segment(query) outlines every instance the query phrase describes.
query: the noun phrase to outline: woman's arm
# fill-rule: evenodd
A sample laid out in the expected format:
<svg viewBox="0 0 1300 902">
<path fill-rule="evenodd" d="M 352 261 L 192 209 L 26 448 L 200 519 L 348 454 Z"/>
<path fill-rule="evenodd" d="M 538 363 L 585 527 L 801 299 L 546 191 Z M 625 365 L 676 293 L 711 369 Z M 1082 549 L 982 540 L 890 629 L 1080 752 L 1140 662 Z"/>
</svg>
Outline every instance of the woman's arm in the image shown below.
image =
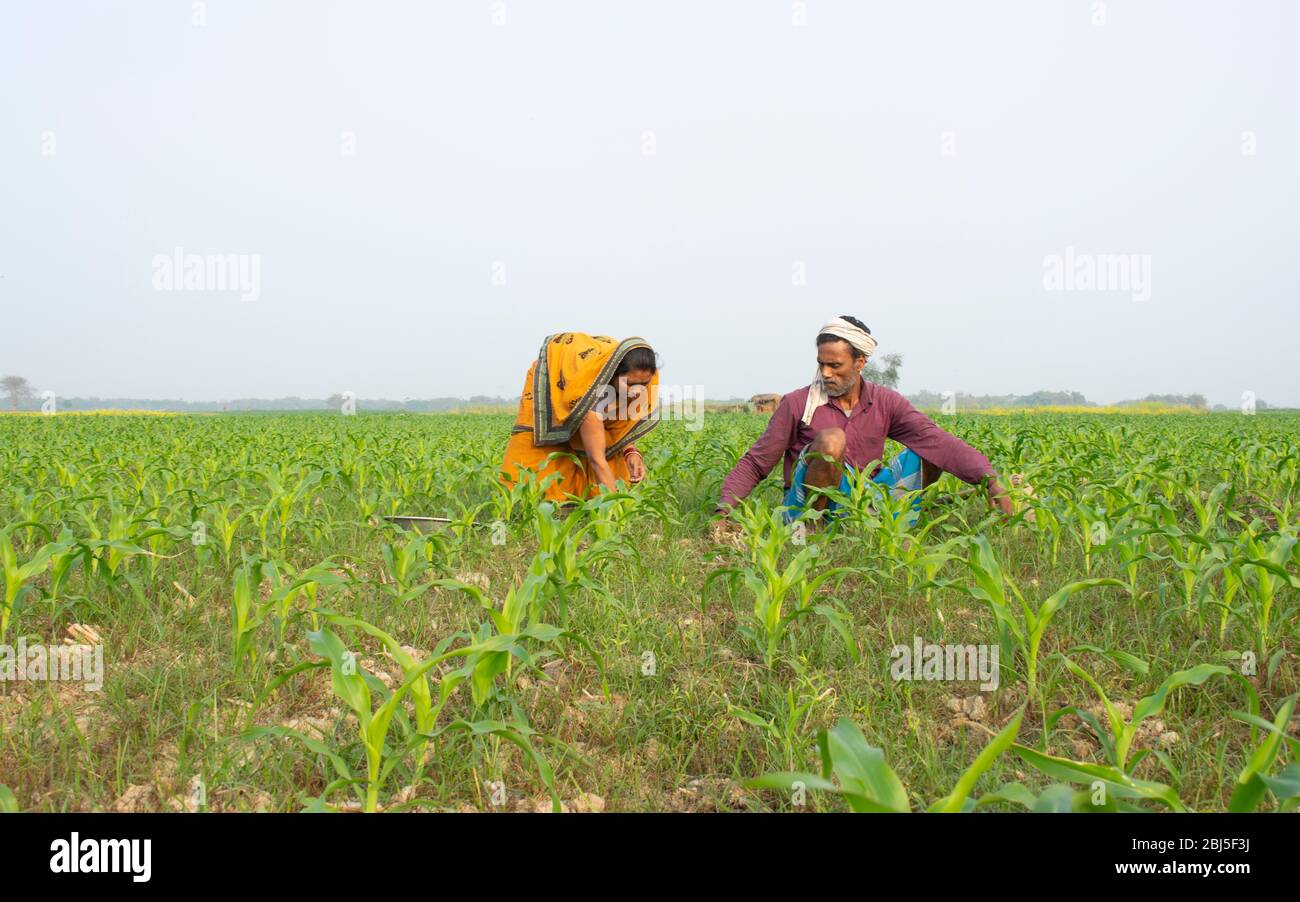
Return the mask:
<svg viewBox="0 0 1300 902">
<path fill-rule="evenodd" d="M 606 438 L 604 422 L 593 410 L 587 414 L 579 428 L 579 434 L 591 468 L 600 484 L 611 491 L 615 490 L 615 481 L 613 471 L 606 459 Z"/>
</svg>

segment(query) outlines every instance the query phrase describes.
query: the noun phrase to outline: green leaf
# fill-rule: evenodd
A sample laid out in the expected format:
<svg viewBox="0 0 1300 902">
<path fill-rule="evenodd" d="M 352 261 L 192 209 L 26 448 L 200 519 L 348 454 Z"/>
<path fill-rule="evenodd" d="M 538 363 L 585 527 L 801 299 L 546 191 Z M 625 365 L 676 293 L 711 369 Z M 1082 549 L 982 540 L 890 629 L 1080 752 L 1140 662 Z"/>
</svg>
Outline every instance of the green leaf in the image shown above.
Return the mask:
<svg viewBox="0 0 1300 902">
<path fill-rule="evenodd" d="M 822 604 L 814 606 L 813 611 L 820 615 L 826 620 L 842 639 L 846 650 L 852 660 L 856 663 L 860 660 L 860 652 L 852 634 L 839 611 L 828 605 Z"/>
<path fill-rule="evenodd" d="M 1035 813 L 1073 813 L 1076 809 L 1076 797 L 1079 793 L 1072 787 L 1061 784 L 1054 784 L 1044 789 L 1028 808 Z"/>
<path fill-rule="evenodd" d="M 1261 776 L 1273 763 L 1285 734 L 1285 730 L 1297 702 L 1297 696 L 1293 695 L 1283 701 L 1272 725 L 1265 724 L 1269 729 L 1262 743 L 1253 753 L 1238 777 L 1228 807 L 1230 813 L 1244 813 L 1256 811 L 1268 788 Z M 1240 712 L 1232 712 L 1235 719 L 1243 720 L 1254 715 L 1244 715 Z"/>
<path fill-rule="evenodd" d="M 836 784 L 818 775 L 802 772 L 781 772 L 768 774 L 746 781 L 744 785 L 748 788 L 782 790 L 792 791 L 797 788 L 796 784 L 800 785 L 805 789 L 812 789 L 834 793 L 839 793 L 840 787 Z"/>
<path fill-rule="evenodd" d="M 992 792 L 980 797 L 975 804 L 977 808 L 987 805 L 1002 802 L 1016 804 L 1028 809 L 1032 809 L 1038 799 L 1029 788 L 1018 782 L 1013 782 L 1005 784 Z"/>
<path fill-rule="evenodd" d="M 1036 615 L 1036 632 L 1040 632 L 1055 613 L 1070 597 L 1084 589 L 1108 585 L 1113 586 L 1125 586 L 1120 580 L 1109 578 L 1093 578 L 1074 582 L 1062 587 L 1052 594 L 1040 607 Z"/>
<path fill-rule="evenodd" d="M 1072 649 L 1072 651 L 1087 650 L 1110 658 L 1122 667 L 1138 675 L 1145 676 L 1149 674 L 1150 666 L 1147 661 L 1126 651 L 1118 650 L 1107 650 L 1097 646 L 1088 644 L 1081 644 Z"/>
<path fill-rule="evenodd" d="M 368 685 L 360 673 L 361 669 L 354 656 L 350 656 L 339 637 L 330 630 L 324 629 L 308 632 L 309 645 L 314 653 L 330 661 L 333 690 L 365 724 L 371 716 L 371 693 Z"/>
<path fill-rule="evenodd" d="M 340 777 L 349 780 L 353 779 L 350 769 L 342 757 L 324 743 L 301 732 L 290 728 L 278 726 L 253 727 L 241 734 L 242 739 L 253 740 L 266 736 L 289 737 L 300 742 L 310 751 L 328 760 Z"/>
<path fill-rule="evenodd" d="M 1107 785 L 1109 791 L 1123 798 L 1137 798 L 1158 800 L 1179 813 L 1187 810 L 1172 788 L 1164 784 L 1140 780 L 1131 777 L 1114 766 L 1083 763 L 1053 756 L 1017 744 L 1011 747 L 1025 761 L 1050 777 L 1074 783 L 1090 784 L 1099 780 Z"/>
<path fill-rule="evenodd" d="M 494 679 L 506 670 L 510 659 L 509 652 L 499 651 L 485 653 L 479 658 L 473 670 L 472 683 L 473 702 L 477 705 L 483 704 L 489 696 Z"/>
<path fill-rule="evenodd" d="M 1261 774 L 1259 778 L 1279 802 L 1279 811 L 1287 811 L 1300 807 L 1300 762 L 1291 762 L 1277 776 L 1269 776 Z"/>
<path fill-rule="evenodd" d="M 750 711 L 733 707 L 730 712 L 743 722 L 759 728 L 767 729 L 771 729 L 773 725 L 772 721 L 765 719 L 758 715 Z"/>
<path fill-rule="evenodd" d="M 1162 710 L 1169 692 L 1186 685 L 1200 685 L 1214 675 L 1229 675 L 1233 672 L 1223 665 L 1202 664 L 1190 669 L 1176 672 L 1170 675 L 1153 694 L 1143 698 L 1135 705 L 1130 723 L 1134 726 L 1144 719 L 1158 713 Z"/>
<path fill-rule="evenodd" d="M 994 737 L 962 775 L 949 795 L 933 804 L 929 809 L 930 812 L 951 813 L 960 812 L 979 778 L 1013 742 L 1018 734 L 1025 709 L 1022 707 L 1005 727 Z"/>
<path fill-rule="evenodd" d="M 910 808 L 907 792 L 893 770 L 885 763 L 883 751 L 870 745 L 854 723 L 845 717 L 831 730 L 826 732 L 824 747 L 830 759 L 831 767 L 854 811 L 909 812 Z"/>
</svg>

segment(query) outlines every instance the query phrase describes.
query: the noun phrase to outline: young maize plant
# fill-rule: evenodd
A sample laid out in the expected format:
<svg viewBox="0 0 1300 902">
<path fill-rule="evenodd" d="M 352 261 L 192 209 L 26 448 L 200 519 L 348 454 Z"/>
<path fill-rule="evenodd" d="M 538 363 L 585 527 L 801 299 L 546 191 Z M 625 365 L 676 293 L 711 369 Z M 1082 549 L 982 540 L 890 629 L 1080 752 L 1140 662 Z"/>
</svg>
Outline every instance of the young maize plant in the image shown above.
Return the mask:
<svg viewBox="0 0 1300 902">
<path fill-rule="evenodd" d="M 1159 535 L 1164 539 L 1169 553 L 1167 557 L 1181 572 L 1186 616 L 1197 619 L 1198 627 L 1204 624 L 1197 605 L 1198 588 L 1218 574 L 1220 559 L 1214 555 L 1215 543 L 1222 535 L 1217 519 L 1225 503 L 1232 503 L 1232 486 L 1228 483 L 1220 483 L 1202 499 L 1200 491 L 1170 480 L 1177 488 L 1181 497 L 1196 515 L 1197 531 L 1184 530 L 1179 524 L 1177 511 L 1170 505 L 1162 505 L 1155 508 L 1159 524 Z"/>
<path fill-rule="evenodd" d="M 455 688 L 469 675 L 462 669 L 444 675 L 440 681 L 436 703 L 430 688 L 429 672 L 420 670 L 421 663 L 392 635 L 363 620 L 334 614 L 324 614 L 325 619 L 331 624 L 364 632 L 382 642 L 387 652 L 403 670 L 403 685 L 408 685 L 415 719 L 415 735 L 413 739 L 417 756 L 415 771 L 420 772 L 424 765 L 428 749 L 428 741 L 440 714 Z M 457 636 L 451 635 L 444 638 L 430 655 L 436 659 L 444 655 Z"/>
<path fill-rule="evenodd" d="M 147 575 L 151 581 L 156 579 L 160 568 L 168 556 L 164 553 L 168 547 L 179 541 L 188 539 L 190 535 L 189 530 L 183 526 L 168 527 L 155 517 L 150 517 L 157 511 L 147 512 L 140 522 L 150 527 L 136 538 L 144 546 L 145 567 Z"/>
<path fill-rule="evenodd" d="M 273 563 L 259 558 L 246 558 L 244 563 L 235 573 L 232 588 L 232 671 L 236 677 L 240 676 L 246 663 L 255 658 L 254 632 L 264 620 L 269 605 L 260 602 L 259 592 L 264 579 L 270 579 L 273 588 L 279 584 L 279 575 Z"/>
<path fill-rule="evenodd" d="M 513 520 L 516 511 L 535 511 L 543 502 L 546 490 L 562 478 L 560 473 L 553 472 L 542 478 L 537 474 L 557 458 L 575 457 L 568 452 L 557 451 L 550 453 L 537 471 L 524 469 L 517 470 L 514 481 L 508 483 L 494 478 L 492 500 L 493 512 L 495 521 L 508 523 Z"/>
<path fill-rule="evenodd" d="M 789 772 L 768 774 L 746 782 L 747 787 L 793 791 L 817 790 L 844 797 L 851 811 L 861 813 L 907 813 L 912 810 L 907 791 L 895 772 L 885 763 L 883 751 L 870 745 L 856 725 L 844 717 L 835 728 L 818 732 L 818 744 L 822 761 L 821 773 Z M 931 813 L 957 813 L 973 811 L 979 804 L 969 798 L 979 779 L 1013 743 L 1019 731 L 1024 712 L 1022 707 L 993 738 L 961 776 L 950 792 L 924 809 Z"/>
<path fill-rule="evenodd" d="M 1037 500 L 1034 519 L 1031 525 L 1032 533 L 1035 539 L 1037 552 L 1041 560 L 1046 560 L 1053 568 L 1057 565 L 1063 529 L 1062 522 L 1057 514 L 1055 502 L 1049 497 L 1041 496 Z"/>
<path fill-rule="evenodd" d="M 894 500 L 886 493 L 881 493 L 879 502 L 880 514 L 864 521 L 875 525 L 867 534 L 867 552 L 889 578 L 901 571 L 907 588 L 926 586 L 927 602 L 931 599 L 931 586 L 938 572 L 946 562 L 957 557 L 952 551 L 963 541 L 957 535 L 930 549 L 926 543 L 934 529 L 949 519 L 948 514 L 926 519 L 923 524 L 914 516 L 907 498 Z"/>
<path fill-rule="evenodd" d="M 1055 713 L 1048 721 L 1049 726 L 1065 713 L 1072 713 L 1089 726 L 1101 745 L 1108 763 L 1123 773 L 1131 774 L 1138 764 L 1152 750 L 1142 749 L 1130 760 L 1129 756 L 1141 722 L 1162 712 L 1169 694 L 1176 689 L 1186 686 L 1199 686 L 1214 676 L 1240 676 L 1222 665 L 1202 664 L 1190 669 L 1175 672 L 1165 679 L 1153 694 L 1141 698 L 1134 706 L 1130 718 L 1126 721 L 1094 677 L 1062 653 L 1061 658 L 1069 671 L 1089 685 L 1101 701 L 1106 714 L 1108 729 L 1104 728 L 1092 714 L 1076 706 L 1068 706 Z M 1242 679 L 1252 700 L 1252 708 L 1258 709 L 1257 695 L 1248 680 Z M 1157 756 L 1163 757 L 1163 753 L 1157 752 Z"/>
<path fill-rule="evenodd" d="M 780 507 L 770 507 L 755 499 L 746 499 L 738 503 L 729 515 L 741 528 L 741 540 L 746 560 L 755 567 L 778 562 L 783 552 L 791 546 L 802 548 L 811 541 L 817 541 L 819 526 L 822 522 L 822 513 L 813 511 L 805 512 L 797 521 L 787 523 Z"/>
<path fill-rule="evenodd" d="M 600 674 L 603 691 L 608 694 L 603 660 L 581 635 L 544 623 L 548 597 L 552 590 L 550 578 L 542 571 L 540 551 L 519 586 L 509 589 L 499 609 L 481 588 L 455 580 L 441 579 L 433 581 L 434 586 L 454 589 L 470 595 L 486 612 L 490 622 L 480 625 L 476 640 L 482 648 L 487 649 L 489 638 L 506 642 L 504 646 L 475 655 L 472 688 L 475 705 L 486 702 L 489 687 L 497 675 L 503 672 L 509 674 L 514 657 L 519 657 L 529 666 L 533 660 L 520 641 L 525 638 L 548 644 L 565 638 L 581 646 L 592 658 Z"/>
<path fill-rule="evenodd" d="M 1098 553 L 1107 543 L 1110 532 L 1110 524 L 1107 520 L 1106 511 L 1095 507 L 1080 498 L 1069 502 L 1076 528 L 1074 534 L 1079 543 L 1083 558 L 1085 574 L 1091 575 L 1092 571 L 1094 553 Z"/>
<path fill-rule="evenodd" d="M 938 517 L 917 530 L 920 518 L 913 506 L 919 492 L 906 492 L 896 496 L 890 488 L 876 484 L 870 477 L 871 465 L 849 474 L 850 492 L 846 494 L 837 488 L 809 488 L 810 497 L 823 496 L 840 508 L 838 519 L 849 533 L 863 536 L 867 548 L 884 562 L 898 560 L 908 548 L 922 542 L 928 532 L 947 517 Z"/>
<path fill-rule="evenodd" d="M 392 584 L 385 583 L 384 587 L 396 602 L 400 603 L 422 596 L 429 588 L 428 584 L 414 585 L 415 581 L 429 569 L 435 535 L 425 536 L 417 533 L 403 541 L 381 544 L 381 551 L 387 576 Z"/>
<path fill-rule="evenodd" d="M 760 546 L 767 542 L 783 545 L 795 534 L 792 526 L 788 533 L 781 533 L 779 529 L 785 525 L 779 509 L 769 507 L 760 503 L 757 499 L 752 498 L 742 500 L 734 506 L 728 517 L 740 527 L 741 543 L 744 547 L 747 559 L 752 562 L 757 562 Z M 814 521 L 805 521 L 804 529 L 807 530 L 807 524 Z"/>
<path fill-rule="evenodd" d="M 232 561 L 232 549 L 241 521 L 252 518 L 252 511 L 238 511 L 239 503 L 235 501 L 216 500 L 209 503 L 210 516 L 202 521 L 196 518 L 196 522 L 202 522 L 207 532 L 215 533 L 222 553 L 222 559 L 228 569 Z"/>
<path fill-rule="evenodd" d="M 1254 750 L 1235 782 L 1228 808 L 1231 813 L 1247 813 L 1256 811 L 1268 792 L 1272 793 L 1277 803 L 1279 813 L 1300 810 L 1300 741 L 1286 732 L 1299 696 L 1291 695 L 1281 701 L 1272 723 L 1260 717 L 1258 712 L 1232 712 L 1234 718 L 1252 726 L 1252 738 L 1260 728 L 1267 733 L 1263 742 Z M 1284 745 L 1291 761 L 1274 774 L 1269 773 Z"/>
<path fill-rule="evenodd" d="M 1231 482 L 1221 482 L 1208 492 L 1203 492 L 1198 485 L 1193 483 L 1179 485 L 1185 499 L 1195 515 L 1198 534 L 1205 538 L 1218 531 L 1219 518 L 1232 506 L 1235 495 L 1235 488 Z"/>
<path fill-rule="evenodd" d="M 813 596 L 826 581 L 834 579 L 837 585 L 847 574 L 858 572 L 857 568 L 841 567 L 823 567 L 813 575 L 821 558 L 822 546 L 799 531 L 802 521 L 792 524 L 784 524 L 779 509 L 771 511 L 760 529 L 748 537 L 753 561 L 750 566 L 720 568 L 708 574 L 701 592 L 702 607 L 712 581 L 725 578 L 731 586 L 739 578 L 753 595 L 752 626 L 741 626 L 738 631 L 756 647 L 768 668 L 772 667 L 779 647 L 796 621 L 810 615 L 820 616 L 839 634 L 851 659 L 858 660 L 858 648 L 846 621 L 846 613 L 830 604 L 812 604 Z M 800 549 L 785 567 L 781 567 L 782 551 L 788 543 Z M 756 521 L 751 511 L 743 522 L 752 529 Z M 788 613 L 784 607 L 792 594 L 794 603 Z"/>
<path fill-rule="evenodd" d="M 590 531 L 598 541 L 610 541 L 626 535 L 636 515 L 641 507 L 640 498 L 624 491 L 615 492 L 603 491 L 600 494 L 583 502 L 582 509 L 588 520 Z"/>
<path fill-rule="evenodd" d="M 1268 671 L 1270 680 L 1286 650 L 1281 644 L 1280 633 L 1293 623 L 1297 609 L 1294 603 L 1281 611 L 1281 617 L 1274 617 L 1274 609 L 1285 588 L 1300 589 L 1300 579 L 1287 569 L 1296 559 L 1298 548 L 1296 534 L 1284 532 L 1276 534 L 1266 541 L 1260 539 L 1247 529 L 1241 536 L 1242 552 L 1235 555 L 1227 565 L 1232 577 L 1232 585 L 1247 603 L 1235 607 L 1231 605 L 1231 597 L 1225 598 L 1224 613 L 1237 619 L 1253 635 L 1257 660 L 1268 660 Z M 1276 644 L 1277 648 L 1270 659 L 1268 650 Z"/>
<path fill-rule="evenodd" d="M 166 529 L 160 527 L 140 529 L 142 521 L 110 502 L 108 527 L 102 530 L 93 515 L 80 511 L 76 512 L 86 525 L 89 537 L 80 540 L 80 544 L 86 549 L 90 572 L 98 575 L 111 591 L 115 588 L 119 577 L 126 575 L 132 559 L 139 556 L 149 556 L 154 554 L 138 544 L 162 533 L 176 540 L 187 539 L 190 531 L 181 527 Z"/>
<path fill-rule="evenodd" d="M 23 539 L 28 545 L 35 541 L 35 534 L 44 511 L 59 506 L 59 501 L 53 493 L 47 490 L 27 492 L 15 488 L 10 505 L 11 514 L 24 532 Z"/>
<path fill-rule="evenodd" d="M 283 646 L 287 627 L 294 618 L 295 600 L 306 597 L 314 627 L 319 624 L 315 611 L 321 586 L 335 586 L 351 582 L 350 577 L 338 574 L 336 563 L 328 559 L 291 577 L 284 575 L 296 573 L 291 564 L 251 557 L 237 570 L 232 584 L 232 669 L 239 676 L 247 663 L 256 661 L 255 633 L 271 616 L 276 620 L 278 643 Z M 261 587 L 264 581 L 269 585 L 266 595 L 262 598 Z"/>
<path fill-rule="evenodd" d="M 529 571 L 544 575 L 557 601 L 558 619 L 563 626 L 568 624 L 568 605 L 574 594 L 582 589 L 586 589 L 601 597 L 612 600 L 608 588 L 591 578 L 605 562 L 628 555 L 640 557 L 625 532 L 615 533 L 606 538 L 590 538 L 596 525 L 590 518 L 595 507 L 585 505 L 559 519 L 555 506 L 548 501 L 537 505 L 534 517 L 534 526 L 539 547 Z"/>
<path fill-rule="evenodd" d="M 1094 804 L 1099 810 L 1112 803 L 1121 811 L 1147 810 L 1127 803 L 1123 800 L 1150 800 L 1160 802 L 1176 812 L 1186 812 L 1187 808 L 1174 790 L 1166 784 L 1134 778 L 1113 765 L 1084 763 L 1051 755 L 1016 743 L 1012 747 L 1013 752 L 1029 765 L 1049 777 L 1070 784 L 1083 784 L 1089 787 L 1098 799 Z M 1007 787 L 1002 787 L 1003 800 L 1025 804 L 1025 798 L 1006 794 Z M 1063 799 L 1056 794 L 1050 804 L 1060 805 Z M 1076 799 L 1074 810 L 1081 810 Z M 1056 806 L 1049 810 L 1062 810 Z"/>
<path fill-rule="evenodd" d="M 730 705 L 729 712 L 742 722 L 761 729 L 770 748 L 776 748 L 775 756 L 786 762 L 786 766 L 793 770 L 805 746 L 804 736 L 810 721 L 814 720 L 817 713 L 817 706 L 833 696 L 833 690 L 829 687 L 821 690 L 814 684 L 810 674 L 804 673 L 799 677 L 808 687 L 807 693 L 801 690 L 797 697 L 793 687 L 787 688 L 785 708 L 770 717 L 763 717 L 760 713 Z"/>
<path fill-rule="evenodd" d="M 20 564 L 12 538 L 13 531 L 28 524 L 18 523 L 0 529 L 0 565 L 3 569 L 5 584 L 3 605 L 0 609 L 0 644 L 5 641 L 11 619 L 25 599 L 36 587 L 31 584 L 32 579 L 45 571 L 52 556 L 58 547 L 56 543 L 50 543 L 39 548 L 31 558 Z"/>
<path fill-rule="evenodd" d="M 1130 506 L 1120 511 L 1103 544 L 1102 550 L 1115 550 L 1118 554 L 1121 565 L 1127 578 L 1127 588 L 1131 598 L 1138 599 L 1138 575 L 1141 562 L 1153 556 L 1147 552 L 1147 543 L 1153 532 L 1150 528 L 1144 528 L 1137 512 Z"/>
<path fill-rule="evenodd" d="M 51 602 L 53 616 L 57 616 L 57 607 L 59 602 L 72 603 L 75 598 L 65 600 L 63 590 L 75 564 L 85 559 L 86 551 L 77 541 L 71 529 L 64 528 L 53 544 L 53 549 L 50 556 L 50 571 L 48 587 L 45 591 L 46 599 Z"/>
<path fill-rule="evenodd" d="M 399 704 L 416 686 L 422 685 L 427 698 L 428 686 L 424 676 L 433 668 L 454 657 L 472 655 L 479 649 L 474 645 L 443 652 L 411 667 L 402 683 L 389 694 L 380 681 L 357 664 L 355 656 L 332 630 L 324 628 L 307 634 L 312 651 L 329 663 L 333 691 L 357 719 L 359 739 L 365 755 L 365 776 L 355 775 L 343 756 L 321 741 L 286 727 L 256 727 L 244 732 L 245 739 L 256 739 L 266 735 L 288 736 L 298 740 L 311 751 L 325 758 L 333 767 L 337 778 L 328 785 L 310 809 L 324 808 L 326 796 L 341 788 L 356 787 L 363 791 L 362 810 L 368 813 L 378 811 L 379 794 L 384 784 L 412 746 L 423 747 L 431 736 L 417 734 L 407 741 L 399 754 L 388 754 L 388 735 L 395 717 L 405 717 Z M 492 724 L 487 727 L 489 732 L 508 734 L 511 742 L 518 739 L 536 760 L 536 754 L 527 740 L 509 727 Z M 440 689 L 439 696 L 443 703 L 456 684 L 467 675 L 459 671 L 452 674 L 445 689 Z M 552 793 L 554 808 L 559 809 L 552 778 L 548 787 Z M 544 780 L 551 775 L 546 767 Z"/>
<path fill-rule="evenodd" d="M 987 539 L 983 535 L 970 538 L 972 549 L 966 564 L 976 584 L 964 587 L 974 597 L 988 604 L 998 623 L 1001 666 L 1006 670 L 1017 657 L 1023 662 L 1029 698 L 1037 700 L 1045 721 L 1044 703 L 1038 687 L 1038 655 L 1043 636 L 1054 615 L 1071 596 L 1085 589 L 1107 585 L 1124 586 L 1121 581 L 1111 578 L 1092 578 L 1066 584 L 1037 605 L 1027 601 L 1018 587 L 1002 570 Z"/>
<path fill-rule="evenodd" d="M 747 781 L 746 787 L 758 789 L 774 789 L 797 792 L 815 790 L 842 796 L 853 812 L 908 813 L 911 807 L 907 791 L 893 770 L 885 763 L 883 751 L 869 744 L 857 726 L 844 717 L 833 729 L 820 731 L 817 737 L 822 763 L 821 774 L 802 772 L 772 773 Z M 838 782 L 830 780 L 833 775 Z"/>
<path fill-rule="evenodd" d="M 268 612 L 274 615 L 277 625 L 277 644 L 284 647 L 287 628 L 303 611 L 310 617 L 313 629 L 320 629 L 320 620 L 317 611 L 320 605 L 320 588 L 352 584 L 356 582 L 355 576 L 345 567 L 340 567 L 331 559 L 327 559 L 296 574 L 291 564 L 281 562 L 278 569 L 286 574 L 278 586 L 274 588 L 259 614 L 263 620 Z M 296 602 L 300 598 L 304 599 L 304 611 L 297 610 Z"/>
</svg>

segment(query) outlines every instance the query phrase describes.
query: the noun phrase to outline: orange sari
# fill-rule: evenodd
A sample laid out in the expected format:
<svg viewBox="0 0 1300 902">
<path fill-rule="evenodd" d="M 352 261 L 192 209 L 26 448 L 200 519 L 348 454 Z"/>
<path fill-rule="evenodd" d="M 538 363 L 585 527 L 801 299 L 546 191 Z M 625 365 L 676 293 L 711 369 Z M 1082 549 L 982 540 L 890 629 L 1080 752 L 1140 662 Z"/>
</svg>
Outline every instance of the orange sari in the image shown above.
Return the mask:
<svg viewBox="0 0 1300 902">
<path fill-rule="evenodd" d="M 517 482 L 520 468 L 534 472 L 539 481 L 557 472 L 561 476 L 545 489 L 545 499 L 557 502 L 569 500 L 568 496 L 586 497 L 596 494 L 600 486 L 588 460 L 578 429 L 585 417 L 595 407 L 627 352 L 638 347 L 650 347 L 642 338 L 630 338 L 618 343 L 611 337 L 564 331 L 547 337 L 526 376 L 518 413 L 506 450 L 500 478 L 506 485 Z M 631 482 L 623 452 L 658 423 L 657 412 L 653 410 L 658 384 L 657 372 L 647 387 L 650 403 L 644 406 L 647 413 L 635 419 L 605 419 L 606 456 L 615 478 Z M 574 456 L 558 456 L 548 461 L 548 456 L 558 451 Z"/>
</svg>

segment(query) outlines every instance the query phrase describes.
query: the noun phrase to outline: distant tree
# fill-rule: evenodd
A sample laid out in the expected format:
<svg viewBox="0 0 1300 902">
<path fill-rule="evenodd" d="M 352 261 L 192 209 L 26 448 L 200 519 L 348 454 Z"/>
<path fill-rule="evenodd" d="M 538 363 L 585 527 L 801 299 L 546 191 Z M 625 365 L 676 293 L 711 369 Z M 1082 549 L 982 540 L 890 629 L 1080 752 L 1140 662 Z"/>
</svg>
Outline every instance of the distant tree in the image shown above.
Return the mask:
<svg viewBox="0 0 1300 902">
<path fill-rule="evenodd" d="M 1208 409 L 1207 399 L 1202 394 L 1188 394 L 1184 395 L 1172 394 L 1150 394 L 1139 400 L 1129 400 L 1118 402 L 1116 406 L 1148 405 L 1152 404 L 1170 406 L 1186 406 L 1201 409 Z"/>
<path fill-rule="evenodd" d="M 1046 406 L 1089 406 L 1090 402 L 1080 392 L 1064 391 L 1052 391 L 1040 390 L 1028 395 L 1016 396 L 1011 403 L 1005 406 L 1025 407 Z"/>
<path fill-rule="evenodd" d="M 880 364 L 869 360 L 862 373 L 863 378 L 870 382 L 897 390 L 900 378 L 899 370 L 903 362 L 902 354 L 893 353 L 884 355 L 880 359 Z"/>
<path fill-rule="evenodd" d="M 0 388 L 9 398 L 12 410 L 17 410 L 20 403 L 34 396 L 35 390 L 25 377 L 11 375 L 0 379 Z"/>
<path fill-rule="evenodd" d="M 340 409 L 342 405 L 343 401 L 342 395 L 338 393 L 334 393 L 329 396 L 326 401 L 326 407 L 333 409 Z"/>
<path fill-rule="evenodd" d="M 995 408 L 1022 408 L 1048 406 L 1089 407 L 1096 406 L 1081 393 L 1073 391 L 1060 391 L 1041 390 L 1025 395 L 969 395 L 958 391 L 952 398 L 960 410 L 973 410 Z M 924 390 L 907 395 L 909 401 L 919 408 L 931 409 L 940 407 L 948 398 L 945 393 Z"/>
</svg>

